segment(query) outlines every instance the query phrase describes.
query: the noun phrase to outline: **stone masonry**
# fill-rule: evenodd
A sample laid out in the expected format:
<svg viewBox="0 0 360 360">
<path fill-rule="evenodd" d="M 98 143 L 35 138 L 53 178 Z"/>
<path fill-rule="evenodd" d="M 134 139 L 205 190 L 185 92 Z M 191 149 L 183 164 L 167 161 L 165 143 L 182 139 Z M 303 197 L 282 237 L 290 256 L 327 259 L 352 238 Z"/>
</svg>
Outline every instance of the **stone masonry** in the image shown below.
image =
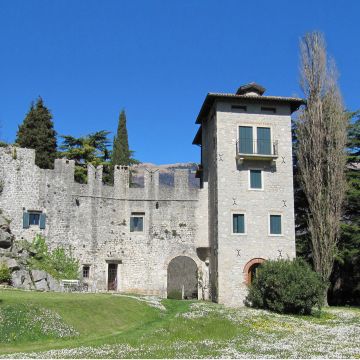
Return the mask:
<svg viewBox="0 0 360 360">
<path fill-rule="evenodd" d="M 129 186 L 129 168 L 115 166 L 113 186 L 102 185 L 102 167 L 88 166 L 88 184 L 74 183 L 74 162 L 66 159 L 56 159 L 54 171 L 39 169 L 35 164 L 34 150 L 11 147 L 0 148 L 0 178 L 3 185 L 0 197 L 0 208 L 10 221 L 10 228 L 16 239 L 32 240 L 36 233 L 44 234 L 50 248 L 62 246 L 71 250 L 73 254 L 88 271 L 84 280 L 92 291 L 106 290 L 167 296 L 170 266 L 174 259 L 189 258 L 196 264 L 197 273 L 188 275 L 179 261 L 176 265 L 179 288 L 183 295 L 193 293 L 181 287 L 181 277 L 195 276 L 198 284 L 197 296 L 229 305 L 242 305 L 246 294 L 246 287 L 255 266 L 266 259 L 295 256 L 295 245 L 291 131 L 291 114 L 303 103 L 301 99 L 263 96 L 263 88 L 254 83 L 240 88 L 237 94 L 208 94 L 197 119 L 201 127 L 193 142 L 201 147 L 201 163 L 197 175 L 200 179 L 200 188 L 189 187 L 189 170 L 175 170 L 174 186 L 159 184 L 159 173 L 144 171 L 144 187 L 136 188 Z M 270 127 L 272 143 L 276 144 L 276 153 L 265 156 L 258 154 L 239 154 L 237 144 L 239 140 L 239 126 L 258 127 Z M 38 212 L 47 217 L 41 229 L 39 224 L 24 226 L 25 212 Z M 262 189 L 249 189 L 249 169 L 261 169 Z M 245 215 L 245 233 L 233 233 L 232 215 L 240 213 Z M 271 235 L 269 221 L 271 214 L 281 215 L 281 234 Z M 131 231 L 130 219 L 133 215 L 143 217 L 143 228 L 139 231 Z"/>
</svg>

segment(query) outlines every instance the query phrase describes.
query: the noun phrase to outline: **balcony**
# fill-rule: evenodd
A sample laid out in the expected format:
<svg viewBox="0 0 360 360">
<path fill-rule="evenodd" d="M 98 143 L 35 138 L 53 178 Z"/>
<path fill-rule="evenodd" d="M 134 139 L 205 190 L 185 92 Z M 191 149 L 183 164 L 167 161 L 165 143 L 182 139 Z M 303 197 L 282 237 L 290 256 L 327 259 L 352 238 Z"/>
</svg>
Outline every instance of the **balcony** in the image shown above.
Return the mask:
<svg viewBox="0 0 360 360">
<path fill-rule="evenodd" d="M 271 161 L 275 160 L 278 156 L 278 142 L 276 141 L 272 142 L 268 140 L 264 140 L 258 139 L 259 140 L 246 139 L 242 139 L 236 142 L 236 157 L 237 161 L 241 163 L 245 160 L 267 160 Z"/>
</svg>

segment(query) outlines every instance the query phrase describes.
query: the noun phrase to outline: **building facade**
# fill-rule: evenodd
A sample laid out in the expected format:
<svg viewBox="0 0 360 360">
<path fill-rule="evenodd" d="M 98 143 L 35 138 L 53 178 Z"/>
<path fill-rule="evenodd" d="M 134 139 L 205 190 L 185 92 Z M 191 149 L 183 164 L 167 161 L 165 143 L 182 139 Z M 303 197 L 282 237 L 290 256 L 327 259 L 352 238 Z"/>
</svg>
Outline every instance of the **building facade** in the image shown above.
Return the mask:
<svg viewBox="0 0 360 360">
<path fill-rule="evenodd" d="M 31 240 L 38 233 L 43 233 L 51 249 L 60 246 L 70 249 L 82 266 L 81 276 L 91 291 L 107 290 L 174 297 L 210 299 L 227 305 L 242 305 L 247 292 L 247 285 L 256 273 L 256 267 L 266 259 L 295 257 L 295 247 L 291 126 L 291 114 L 304 102 L 297 98 L 263 96 L 265 89 L 254 83 L 239 87 L 236 94 L 207 94 L 196 122 L 200 125 L 193 143 L 201 147 L 201 163 L 196 175 L 200 180 L 200 186 L 195 188 L 189 184 L 189 170 L 175 170 L 173 185 L 161 184 L 156 169 L 144 170 L 144 186 L 135 188 L 129 185 L 129 168 L 117 166 L 114 171 L 114 186 L 102 185 L 102 167 L 88 166 L 88 184 L 74 183 L 74 162 L 66 159 L 56 159 L 54 171 L 39 169 L 35 164 L 34 150 L 9 147 L 0 149 L 0 171 L 3 187 L 0 197 L 0 208 L 11 223 L 11 229 L 17 239 Z"/>
</svg>

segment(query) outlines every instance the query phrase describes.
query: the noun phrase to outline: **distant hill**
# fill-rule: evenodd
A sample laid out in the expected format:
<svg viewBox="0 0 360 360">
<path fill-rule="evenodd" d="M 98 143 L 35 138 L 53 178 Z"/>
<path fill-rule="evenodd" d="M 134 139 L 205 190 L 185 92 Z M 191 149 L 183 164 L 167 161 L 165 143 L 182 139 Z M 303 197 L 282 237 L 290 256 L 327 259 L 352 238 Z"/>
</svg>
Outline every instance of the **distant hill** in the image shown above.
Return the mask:
<svg viewBox="0 0 360 360">
<path fill-rule="evenodd" d="M 195 174 L 197 167 L 197 163 L 182 163 L 168 164 L 158 165 L 151 163 L 140 163 L 142 164 L 135 165 L 131 168 L 135 171 L 132 176 L 132 186 L 137 187 L 144 187 L 144 175 L 143 175 L 145 171 L 159 171 L 159 180 L 160 184 L 170 186 L 174 186 L 174 175 L 175 169 L 189 169 L 189 182 L 190 186 L 195 188 L 199 188 L 199 179 L 195 178 Z"/>
</svg>

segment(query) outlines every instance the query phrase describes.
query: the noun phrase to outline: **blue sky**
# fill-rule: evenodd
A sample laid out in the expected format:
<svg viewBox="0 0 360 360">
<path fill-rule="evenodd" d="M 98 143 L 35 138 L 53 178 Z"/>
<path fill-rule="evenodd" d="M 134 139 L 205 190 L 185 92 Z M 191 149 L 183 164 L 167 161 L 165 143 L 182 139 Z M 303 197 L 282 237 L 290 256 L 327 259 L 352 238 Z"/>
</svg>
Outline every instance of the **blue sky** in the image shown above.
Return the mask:
<svg viewBox="0 0 360 360">
<path fill-rule="evenodd" d="M 255 80 L 267 88 L 266 94 L 290 96 L 301 94 L 298 84 L 299 53 L 298 46 L 300 37 L 307 31 L 319 30 L 325 33 L 329 53 L 335 58 L 340 74 L 340 83 L 346 107 L 351 110 L 360 109 L 360 54 L 359 1 L 237 1 L 189 0 L 175 1 L 67 0 L 0 0 L 0 138 L 10 142 L 14 140 L 18 126 L 22 121 L 32 100 L 41 95 L 54 116 L 55 128 L 59 134 L 82 135 L 102 129 L 116 131 L 119 112 L 124 107 L 127 113 L 130 146 L 139 160 L 146 162 L 165 163 L 199 161 L 199 148 L 190 144 L 196 131 L 195 119 L 207 92 L 234 92 L 239 85 Z"/>
</svg>

